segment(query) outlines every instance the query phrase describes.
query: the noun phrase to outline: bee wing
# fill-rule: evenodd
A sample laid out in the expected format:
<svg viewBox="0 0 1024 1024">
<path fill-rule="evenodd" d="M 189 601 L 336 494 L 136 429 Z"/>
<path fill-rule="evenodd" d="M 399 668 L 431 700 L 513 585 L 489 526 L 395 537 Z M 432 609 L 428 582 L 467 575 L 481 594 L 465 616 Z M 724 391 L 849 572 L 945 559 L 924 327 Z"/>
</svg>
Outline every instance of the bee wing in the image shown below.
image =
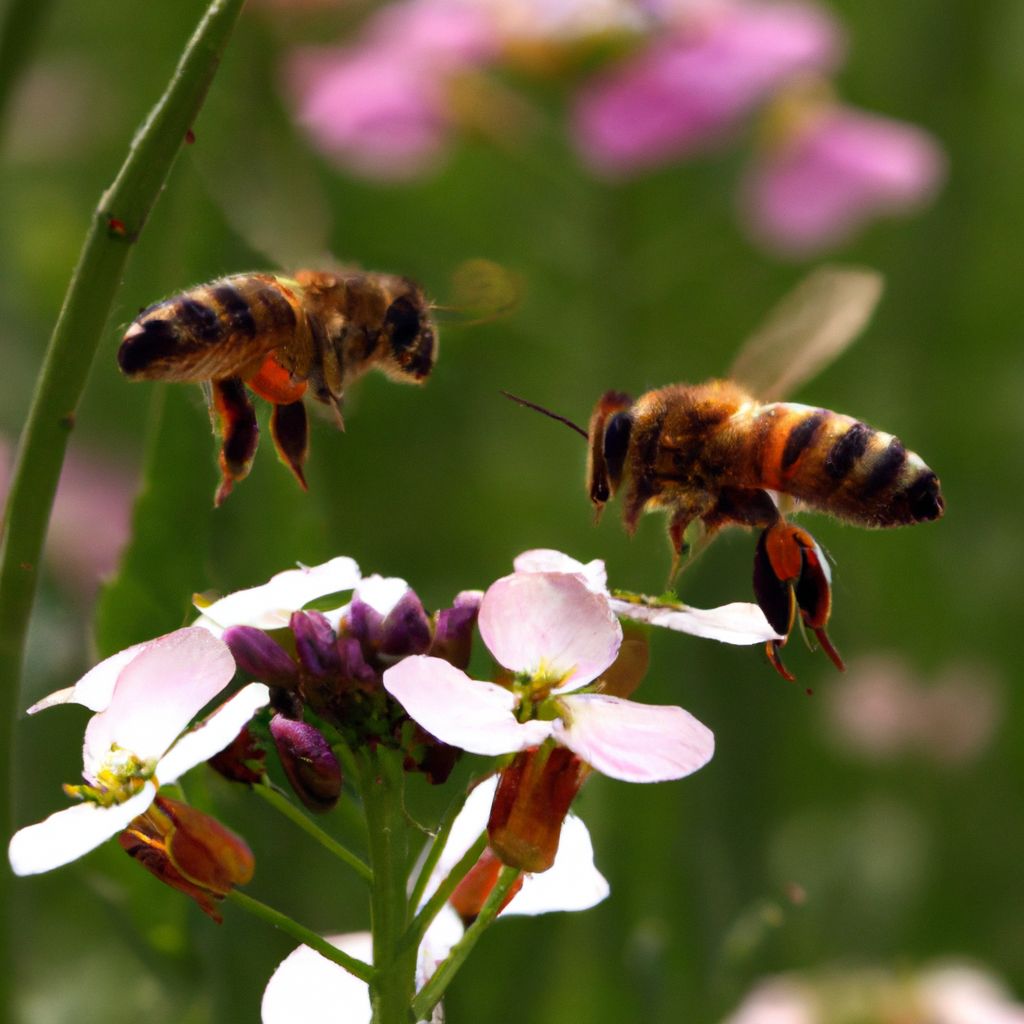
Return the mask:
<svg viewBox="0 0 1024 1024">
<path fill-rule="evenodd" d="M 882 275 L 872 269 L 850 266 L 826 265 L 811 272 L 771 310 L 760 327 L 747 339 L 733 365 L 729 376 L 762 400 L 773 401 L 786 397 L 840 355 L 865 327 L 878 303 L 883 287 Z"/>
<path fill-rule="evenodd" d="M 451 274 L 449 303 L 433 307 L 449 316 L 445 318 L 461 326 L 470 326 L 489 322 L 515 310 L 523 299 L 524 283 L 521 276 L 502 264 L 483 258 L 473 258 L 461 262 Z"/>
</svg>

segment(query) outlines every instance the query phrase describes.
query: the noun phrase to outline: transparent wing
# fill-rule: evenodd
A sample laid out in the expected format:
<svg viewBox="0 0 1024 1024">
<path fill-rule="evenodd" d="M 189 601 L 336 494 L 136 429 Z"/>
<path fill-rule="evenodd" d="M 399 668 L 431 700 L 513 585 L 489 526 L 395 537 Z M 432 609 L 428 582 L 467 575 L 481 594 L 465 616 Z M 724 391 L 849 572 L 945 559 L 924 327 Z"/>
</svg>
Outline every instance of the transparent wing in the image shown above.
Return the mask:
<svg viewBox="0 0 1024 1024">
<path fill-rule="evenodd" d="M 460 326 L 473 326 L 497 319 L 515 310 L 521 303 L 524 291 L 524 282 L 521 276 L 506 266 L 486 258 L 472 258 L 462 262 L 451 272 L 449 300 L 445 305 L 434 305 L 435 309 L 445 314 L 441 319 Z"/>
<path fill-rule="evenodd" d="M 787 397 L 841 354 L 866 326 L 881 296 L 884 281 L 878 272 L 863 267 L 826 265 L 811 272 L 772 309 L 760 327 L 744 343 L 729 376 L 762 400 L 773 401 Z"/>
</svg>

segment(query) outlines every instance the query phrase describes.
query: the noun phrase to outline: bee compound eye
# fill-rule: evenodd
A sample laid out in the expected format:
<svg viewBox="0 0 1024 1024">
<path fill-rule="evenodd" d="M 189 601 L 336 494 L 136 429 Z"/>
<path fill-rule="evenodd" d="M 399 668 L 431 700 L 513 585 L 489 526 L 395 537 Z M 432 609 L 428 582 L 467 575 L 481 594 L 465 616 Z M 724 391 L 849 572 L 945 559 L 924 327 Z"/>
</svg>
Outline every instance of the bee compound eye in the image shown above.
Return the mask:
<svg viewBox="0 0 1024 1024">
<path fill-rule="evenodd" d="M 419 309 L 408 297 L 403 296 L 394 300 L 387 309 L 385 316 L 385 325 L 388 330 L 392 347 L 397 356 L 414 344 L 421 330 L 422 321 Z"/>
<path fill-rule="evenodd" d="M 603 442 L 603 453 L 609 479 L 614 487 L 621 479 L 630 441 L 633 419 L 629 412 L 621 411 L 610 416 L 605 428 Z"/>
</svg>

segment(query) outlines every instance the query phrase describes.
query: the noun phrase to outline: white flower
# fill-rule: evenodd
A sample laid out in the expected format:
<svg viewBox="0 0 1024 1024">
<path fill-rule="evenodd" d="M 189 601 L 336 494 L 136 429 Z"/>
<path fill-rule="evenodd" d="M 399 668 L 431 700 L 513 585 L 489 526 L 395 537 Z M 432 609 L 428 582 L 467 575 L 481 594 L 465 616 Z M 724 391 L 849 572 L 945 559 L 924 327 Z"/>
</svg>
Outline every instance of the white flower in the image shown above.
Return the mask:
<svg viewBox="0 0 1024 1024">
<path fill-rule="evenodd" d="M 203 629 L 186 628 L 118 653 L 94 668 L 74 686 L 40 702 L 34 710 L 70 701 L 83 704 L 95 711 L 86 728 L 83 750 L 83 775 L 87 785 L 75 788 L 85 801 L 51 815 L 43 821 L 18 831 L 11 840 L 8 853 L 13 871 L 21 876 L 47 871 L 77 859 L 117 833 L 146 810 L 155 797 L 159 785 L 173 782 L 187 770 L 228 746 L 252 715 L 269 701 L 269 691 L 261 684 L 249 684 L 197 728 L 178 737 L 194 716 L 229 683 L 236 669 L 228 647 Z"/>
</svg>

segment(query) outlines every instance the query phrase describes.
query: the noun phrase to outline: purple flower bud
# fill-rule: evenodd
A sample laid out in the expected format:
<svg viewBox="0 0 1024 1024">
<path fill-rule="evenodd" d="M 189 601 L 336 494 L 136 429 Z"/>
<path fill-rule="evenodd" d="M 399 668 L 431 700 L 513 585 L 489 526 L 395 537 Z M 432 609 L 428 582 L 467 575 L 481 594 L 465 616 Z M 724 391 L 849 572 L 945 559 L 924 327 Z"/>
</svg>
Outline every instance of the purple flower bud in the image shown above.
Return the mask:
<svg viewBox="0 0 1024 1024">
<path fill-rule="evenodd" d="M 470 660 L 472 637 L 483 595 L 481 591 L 468 591 L 458 594 L 451 608 L 440 610 L 437 615 L 434 637 L 428 653 L 433 656 L 442 658 L 457 668 L 465 670 Z"/>
<path fill-rule="evenodd" d="M 359 641 L 352 637 L 338 637 L 337 645 L 340 662 L 340 675 L 342 680 L 367 688 L 376 688 L 379 684 L 379 674 L 366 662 Z"/>
<path fill-rule="evenodd" d="M 286 687 L 294 684 L 297 677 L 297 666 L 284 649 L 264 632 L 256 628 L 244 625 L 231 627 L 224 632 L 223 639 L 228 646 L 238 667 L 244 672 L 269 685 Z"/>
<path fill-rule="evenodd" d="M 340 665 L 336 642 L 336 634 L 326 617 L 318 612 L 293 612 L 290 622 L 290 627 L 295 637 L 296 649 L 300 661 L 306 672 L 315 677 L 325 677 L 337 675 Z"/>
<path fill-rule="evenodd" d="M 364 648 L 376 649 L 380 641 L 381 629 L 384 619 L 378 611 L 359 597 L 357 593 L 351 602 L 347 622 L 347 631 L 349 635 L 357 640 Z"/>
<path fill-rule="evenodd" d="M 424 653 L 430 648 L 431 634 L 430 622 L 416 593 L 410 589 L 405 592 L 382 622 L 379 646 L 380 653 L 391 658 L 397 658 Z"/>
<path fill-rule="evenodd" d="M 255 784 L 262 780 L 264 772 L 265 752 L 250 730 L 247 724 L 229 745 L 209 759 L 207 763 L 227 779 L 248 784 Z"/>
<path fill-rule="evenodd" d="M 337 760 L 325 738 L 314 726 L 277 715 L 270 721 L 270 731 L 276 745 L 282 766 L 297 796 L 308 809 L 316 813 L 325 813 L 334 807 L 340 795 L 343 775 Z"/>
</svg>

